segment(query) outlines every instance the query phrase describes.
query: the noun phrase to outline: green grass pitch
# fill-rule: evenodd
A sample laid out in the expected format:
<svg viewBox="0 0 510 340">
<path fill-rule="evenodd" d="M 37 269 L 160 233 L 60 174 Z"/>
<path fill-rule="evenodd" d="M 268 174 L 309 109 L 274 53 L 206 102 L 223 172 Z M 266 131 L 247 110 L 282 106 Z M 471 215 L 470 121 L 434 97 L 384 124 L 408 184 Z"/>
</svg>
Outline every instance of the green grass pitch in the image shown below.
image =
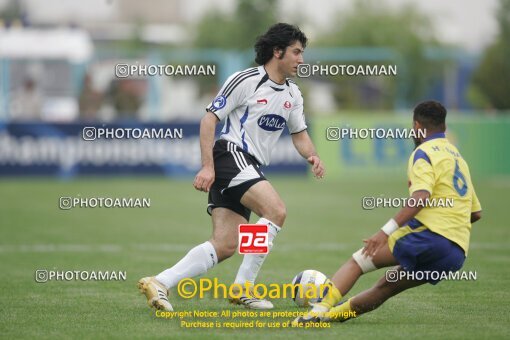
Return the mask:
<svg viewBox="0 0 510 340">
<path fill-rule="evenodd" d="M 509 291 L 510 233 L 506 211 L 510 182 L 508 178 L 478 179 L 474 179 L 484 211 L 482 220 L 473 226 L 470 253 L 463 270 L 477 270 L 477 281 L 443 282 L 436 286 L 426 285 L 403 293 L 387 302 L 378 310 L 342 324 L 334 324 L 329 329 L 191 329 L 181 327 L 178 319 L 157 319 L 135 287 L 139 277 L 155 274 L 175 263 L 193 246 L 208 239 L 211 233 L 210 218 L 205 212 L 206 194 L 194 191 L 190 180 L 178 181 L 161 178 L 84 178 L 68 182 L 49 179 L 1 179 L 0 184 L 0 261 L 2 272 L 0 303 L 0 333 L 2 338 L 206 338 L 301 338 L 315 336 L 323 338 L 430 338 L 460 339 L 471 338 L 510 338 L 510 295 Z M 316 269 L 330 276 L 351 254 L 362 246 L 362 238 L 370 236 L 395 213 L 396 209 L 361 210 L 361 197 L 366 196 L 406 197 L 407 193 L 406 179 L 352 179 L 319 181 L 300 177 L 272 177 L 271 181 L 287 204 L 288 217 L 283 230 L 276 240 L 274 249 L 264 264 L 258 279 L 260 283 L 287 283 L 302 269 Z M 64 211 L 58 208 L 59 196 L 79 196 L 86 197 L 147 197 L 151 199 L 151 207 L 146 209 L 80 208 Z M 114 270 L 127 271 L 127 281 L 102 282 L 84 281 L 36 283 L 33 275 L 36 269 L 61 270 Z M 171 300 L 176 311 L 203 310 L 216 311 L 245 309 L 208 296 L 187 300 L 177 297 L 173 290 Z M 232 282 L 241 261 L 241 255 L 236 255 L 205 275 L 227 284 Z M 362 277 L 351 293 L 356 293 L 371 286 L 385 272 L 381 270 Z M 289 299 L 273 301 L 277 311 L 294 311 L 298 308 Z M 287 319 L 266 320 L 281 322 Z"/>
</svg>

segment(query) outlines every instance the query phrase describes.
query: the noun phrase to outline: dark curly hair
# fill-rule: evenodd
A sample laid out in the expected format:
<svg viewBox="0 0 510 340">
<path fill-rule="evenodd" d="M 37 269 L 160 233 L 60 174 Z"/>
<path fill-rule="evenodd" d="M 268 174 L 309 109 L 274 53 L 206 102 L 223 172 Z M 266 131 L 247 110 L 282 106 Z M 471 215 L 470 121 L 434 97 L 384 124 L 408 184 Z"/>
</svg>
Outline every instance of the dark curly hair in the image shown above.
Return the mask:
<svg viewBox="0 0 510 340">
<path fill-rule="evenodd" d="M 444 106 L 440 103 L 436 101 L 425 101 L 420 103 L 415 107 L 414 112 L 413 119 L 418 122 L 428 130 L 437 131 L 445 131 L 446 127 L 445 123 L 447 112 Z"/>
<path fill-rule="evenodd" d="M 285 49 L 296 41 L 300 41 L 304 49 L 306 47 L 307 39 L 306 35 L 296 26 L 284 23 L 277 23 L 269 28 L 269 29 L 265 34 L 258 37 L 254 47 L 256 53 L 255 62 L 259 65 L 265 65 L 273 56 L 273 52 L 275 48 L 283 50 L 285 54 Z"/>
</svg>

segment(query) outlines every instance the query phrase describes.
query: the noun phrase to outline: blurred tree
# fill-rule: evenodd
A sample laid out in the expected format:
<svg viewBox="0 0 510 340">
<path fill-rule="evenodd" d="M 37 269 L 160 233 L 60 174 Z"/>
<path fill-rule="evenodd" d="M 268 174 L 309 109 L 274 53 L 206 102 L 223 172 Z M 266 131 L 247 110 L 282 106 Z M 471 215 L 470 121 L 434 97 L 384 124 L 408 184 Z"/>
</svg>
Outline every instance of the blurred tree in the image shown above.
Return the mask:
<svg viewBox="0 0 510 340">
<path fill-rule="evenodd" d="M 210 48 L 228 50 L 242 52 L 253 49 L 254 44 L 257 37 L 265 32 L 269 27 L 277 22 L 277 0 L 261 0 L 257 1 L 245 0 L 238 0 L 235 8 L 234 13 L 223 13 L 217 10 L 209 13 L 202 17 L 195 29 L 196 35 L 194 42 L 194 47 L 203 48 Z M 211 82 L 211 78 L 201 77 L 198 79 L 200 94 L 215 94 L 218 90 L 218 81 Z M 254 65 L 254 52 L 252 62 Z"/>
<path fill-rule="evenodd" d="M 497 19 L 499 26 L 499 34 L 493 44 L 486 49 L 482 57 L 479 65 L 473 76 L 470 91 L 470 98 L 473 104 L 477 107 L 490 107 L 501 110 L 510 110 L 510 62 L 510 0 L 500 0 L 500 7 L 496 14 Z"/>
<path fill-rule="evenodd" d="M 204 16 L 198 24 L 196 30 L 195 46 L 202 48 L 218 48 L 230 50 L 244 50 L 252 48 L 257 36 L 264 33 L 272 24 L 276 23 L 277 0 L 261 0 L 257 1 L 245 0 L 238 0 L 234 14 L 225 14 L 218 11 L 214 11 Z"/>
<path fill-rule="evenodd" d="M 419 12 L 410 5 L 397 10 L 388 7 L 383 3 L 370 0 L 362 0 L 355 3 L 352 10 L 340 14 L 335 29 L 311 45 L 326 47 L 381 47 L 393 49 L 401 55 L 402 59 L 398 66 L 398 72 L 397 79 L 390 77 L 335 77 L 334 81 L 338 84 L 335 96 L 340 105 L 345 108 L 361 108 L 376 107 L 382 109 L 388 109 L 393 108 L 397 90 L 407 104 L 413 104 L 417 101 L 422 99 L 424 92 L 433 79 L 437 79 L 442 71 L 439 64 L 426 58 L 425 49 L 429 46 L 440 45 L 434 36 L 433 26 L 429 18 Z M 395 64 L 396 60 L 374 62 L 373 64 Z M 363 98 L 363 93 L 370 93 L 373 98 Z M 396 81 L 402 82 L 404 79 L 405 83 L 397 88 Z M 356 64 L 355 60 L 349 63 Z"/>
<path fill-rule="evenodd" d="M 0 12 L 0 21 L 4 21 L 5 26 L 10 26 L 11 24 L 17 20 L 23 20 L 26 16 L 24 11 L 19 1 L 14 0 L 10 0 L 3 8 Z"/>
</svg>

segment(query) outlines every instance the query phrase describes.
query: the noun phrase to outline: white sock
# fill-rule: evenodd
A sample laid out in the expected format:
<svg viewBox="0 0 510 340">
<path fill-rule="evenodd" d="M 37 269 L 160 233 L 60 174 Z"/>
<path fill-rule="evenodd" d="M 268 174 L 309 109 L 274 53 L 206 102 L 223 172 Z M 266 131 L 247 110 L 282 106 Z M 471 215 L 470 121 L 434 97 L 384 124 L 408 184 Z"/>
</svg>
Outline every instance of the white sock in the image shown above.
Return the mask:
<svg viewBox="0 0 510 340">
<path fill-rule="evenodd" d="M 172 267 L 160 273 L 154 278 L 169 289 L 177 285 L 180 280 L 186 278 L 191 278 L 205 273 L 215 265 L 218 263 L 217 254 L 212 244 L 208 241 L 207 241 L 193 248 L 176 264 Z"/>
<path fill-rule="evenodd" d="M 254 283 L 260 269 L 264 261 L 268 254 L 245 254 L 241 265 L 236 276 L 235 281 L 236 284 L 244 284 L 247 282 Z M 272 222 L 264 218 L 260 218 L 256 224 L 263 224 L 268 225 L 268 238 L 269 252 L 273 245 L 273 240 L 281 229 L 281 228 Z"/>
</svg>

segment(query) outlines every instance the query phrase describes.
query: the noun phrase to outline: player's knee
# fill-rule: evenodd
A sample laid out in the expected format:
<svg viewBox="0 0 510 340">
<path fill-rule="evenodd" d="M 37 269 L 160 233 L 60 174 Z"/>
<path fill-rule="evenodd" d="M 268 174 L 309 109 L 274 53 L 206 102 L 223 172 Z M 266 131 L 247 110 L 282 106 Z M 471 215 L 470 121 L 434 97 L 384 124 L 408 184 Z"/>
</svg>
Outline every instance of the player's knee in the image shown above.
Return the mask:
<svg viewBox="0 0 510 340">
<path fill-rule="evenodd" d="M 215 249 L 218 260 L 218 262 L 220 262 L 230 257 L 235 253 L 237 248 L 237 244 L 232 242 L 218 242 L 214 239 L 210 241 L 213 245 Z"/>
<path fill-rule="evenodd" d="M 285 204 L 281 201 L 280 203 L 273 205 L 268 208 L 264 217 L 265 217 L 274 223 L 281 227 L 282 227 L 285 220 L 287 216 L 287 212 Z"/>
<path fill-rule="evenodd" d="M 358 265 L 360 269 L 363 274 L 373 271 L 377 269 L 372 260 L 372 256 L 366 256 L 362 254 L 363 248 L 356 251 L 358 252 L 353 253 L 351 260 Z"/>
<path fill-rule="evenodd" d="M 287 211 L 286 207 L 282 202 L 281 205 L 277 207 L 276 211 L 275 211 L 277 222 L 279 226 L 283 226 L 283 224 L 287 216 Z"/>
<path fill-rule="evenodd" d="M 228 246 L 222 246 L 224 247 L 220 247 L 217 251 L 218 262 L 220 262 L 231 257 L 235 252 L 236 251 L 236 247 Z"/>
</svg>

